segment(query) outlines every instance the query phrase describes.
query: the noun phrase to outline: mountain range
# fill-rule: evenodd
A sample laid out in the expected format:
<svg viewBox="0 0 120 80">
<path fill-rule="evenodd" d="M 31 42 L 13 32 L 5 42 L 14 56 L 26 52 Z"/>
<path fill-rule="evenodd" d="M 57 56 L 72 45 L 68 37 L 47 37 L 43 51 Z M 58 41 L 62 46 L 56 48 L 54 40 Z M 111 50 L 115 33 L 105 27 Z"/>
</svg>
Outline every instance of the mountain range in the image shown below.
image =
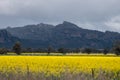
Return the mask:
<svg viewBox="0 0 120 80">
<path fill-rule="evenodd" d="M 87 48 L 85 47 L 94 48 L 100 48 L 98 49 L 107 48 L 111 48 L 114 42 L 118 40 L 120 40 L 120 33 L 116 32 L 113 32 L 109 31 L 103 32 L 95 30 L 84 29 L 78 26 L 73 23 L 65 21 L 61 24 L 55 25 L 55 26 L 53 25 L 41 23 L 36 25 L 28 25 L 21 27 L 15 27 L 13 28 L 9 27 L 3 30 L 1 28 L 0 33 L 0 47 L 11 47 L 16 41 L 20 41 L 23 47 L 40 48 L 48 48 L 46 47 L 51 46 L 55 48 L 61 48 L 59 47 L 70 48 Z"/>
</svg>

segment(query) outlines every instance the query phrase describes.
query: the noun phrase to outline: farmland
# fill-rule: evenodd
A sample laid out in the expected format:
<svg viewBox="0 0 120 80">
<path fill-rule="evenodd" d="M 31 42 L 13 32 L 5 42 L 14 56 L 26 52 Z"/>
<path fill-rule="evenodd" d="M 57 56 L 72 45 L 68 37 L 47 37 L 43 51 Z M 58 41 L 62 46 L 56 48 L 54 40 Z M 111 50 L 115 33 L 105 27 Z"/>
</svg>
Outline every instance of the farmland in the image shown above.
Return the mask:
<svg viewBox="0 0 120 80">
<path fill-rule="evenodd" d="M 99 54 L 96 58 L 96 56 L 86 56 L 88 55 L 80 56 L 71 56 L 67 55 L 69 56 L 0 56 L 0 80 L 67 80 L 65 79 L 74 80 L 111 80 L 115 79 L 116 80 L 120 80 L 120 57 L 112 56 L 110 54 L 110 58 L 109 56 L 99 56 Z"/>
</svg>

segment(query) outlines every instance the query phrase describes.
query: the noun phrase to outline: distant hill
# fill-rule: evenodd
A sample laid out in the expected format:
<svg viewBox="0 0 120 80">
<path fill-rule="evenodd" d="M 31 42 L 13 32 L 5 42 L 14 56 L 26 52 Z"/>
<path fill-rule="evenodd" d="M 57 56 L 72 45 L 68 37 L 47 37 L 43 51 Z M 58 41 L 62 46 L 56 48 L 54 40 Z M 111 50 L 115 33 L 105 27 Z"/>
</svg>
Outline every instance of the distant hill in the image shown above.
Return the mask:
<svg viewBox="0 0 120 80">
<path fill-rule="evenodd" d="M 28 25 L 23 27 L 7 28 L 6 30 L 14 36 L 20 38 L 22 43 L 24 43 L 23 46 L 28 47 L 36 47 L 38 48 L 52 46 L 58 48 L 58 47 L 75 48 L 91 47 L 92 48 L 101 48 L 112 47 L 113 42 L 117 40 L 120 40 L 120 33 L 107 31 L 106 32 L 102 32 L 94 30 L 90 30 L 81 28 L 78 26 L 72 23 L 65 21 L 61 24 L 59 24 L 55 26 L 54 25 L 44 24 L 43 23 L 35 25 Z"/>
<path fill-rule="evenodd" d="M 20 39 L 16 37 L 14 37 L 6 30 L 0 30 L 0 47 L 12 47 L 13 45 L 16 41 L 20 41 Z"/>
</svg>

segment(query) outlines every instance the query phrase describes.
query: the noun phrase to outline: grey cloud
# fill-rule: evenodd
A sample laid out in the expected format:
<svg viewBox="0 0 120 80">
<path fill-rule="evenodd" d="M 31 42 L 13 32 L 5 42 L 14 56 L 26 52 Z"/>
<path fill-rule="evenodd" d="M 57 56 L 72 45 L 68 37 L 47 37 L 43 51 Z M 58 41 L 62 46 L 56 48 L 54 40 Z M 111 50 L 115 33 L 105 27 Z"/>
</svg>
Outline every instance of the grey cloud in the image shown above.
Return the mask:
<svg viewBox="0 0 120 80">
<path fill-rule="evenodd" d="M 28 24 L 44 22 L 47 23 L 59 23 L 65 20 L 68 21 L 70 21 L 76 23 L 80 26 L 81 26 L 85 28 L 95 29 L 102 30 L 113 30 L 114 24 L 113 23 L 111 20 L 111 19 L 120 14 L 120 10 L 119 3 L 120 5 L 120 0 L 0 0 L 0 25 L 1 27 L 6 26 L 18 26 Z M 111 22 L 112 26 L 111 26 L 107 24 L 110 24 Z M 115 29 L 114 31 L 119 31 Z"/>
<path fill-rule="evenodd" d="M 120 15 L 118 16 L 116 16 L 112 18 L 106 22 L 105 23 L 105 24 L 108 28 L 110 30 L 120 32 Z"/>
</svg>

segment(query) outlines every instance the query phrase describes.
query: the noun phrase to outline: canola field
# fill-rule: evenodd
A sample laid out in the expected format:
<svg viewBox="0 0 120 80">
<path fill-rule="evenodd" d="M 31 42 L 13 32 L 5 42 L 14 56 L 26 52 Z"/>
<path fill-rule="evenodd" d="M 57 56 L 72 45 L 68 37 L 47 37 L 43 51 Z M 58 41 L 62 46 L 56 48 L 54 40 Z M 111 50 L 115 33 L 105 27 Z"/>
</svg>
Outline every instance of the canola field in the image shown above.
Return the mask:
<svg viewBox="0 0 120 80">
<path fill-rule="evenodd" d="M 15 74 L 19 73 L 26 74 L 27 72 L 34 73 L 43 73 L 47 76 L 52 75 L 58 76 L 62 73 L 67 72 L 71 72 L 69 73 L 76 74 L 82 72 L 87 73 L 91 73 L 92 70 L 98 71 L 101 70 L 108 72 L 112 72 L 117 73 L 115 72 L 120 72 L 120 57 L 95 57 L 91 56 L 93 57 L 88 56 L 90 57 L 84 56 L 0 56 L 0 74 L 5 73 L 5 74 L 9 73 L 13 73 Z"/>
<path fill-rule="evenodd" d="M 82 71 L 85 72 L 90 72 L 92 68 L 93 69 L 101 69 L 107 71 L 120 71 L 120 57 L 87 57 L 87 56 L 82 57 L 72 56 L 74 57 L 70 56 L 1 56 L 0 59 L 0 72 L 3 72 L 7 70 L 8 72 L 12 71 L 12 72 L 14 71 L 15 73 L 16 69 L 18 69 L 24 73 L 25 71 L 29 69 L 30 72 L 40 72 L 52 74 L 58 74 L 67 70 L 68 71 L 75 73 Z"/>
</svg>

